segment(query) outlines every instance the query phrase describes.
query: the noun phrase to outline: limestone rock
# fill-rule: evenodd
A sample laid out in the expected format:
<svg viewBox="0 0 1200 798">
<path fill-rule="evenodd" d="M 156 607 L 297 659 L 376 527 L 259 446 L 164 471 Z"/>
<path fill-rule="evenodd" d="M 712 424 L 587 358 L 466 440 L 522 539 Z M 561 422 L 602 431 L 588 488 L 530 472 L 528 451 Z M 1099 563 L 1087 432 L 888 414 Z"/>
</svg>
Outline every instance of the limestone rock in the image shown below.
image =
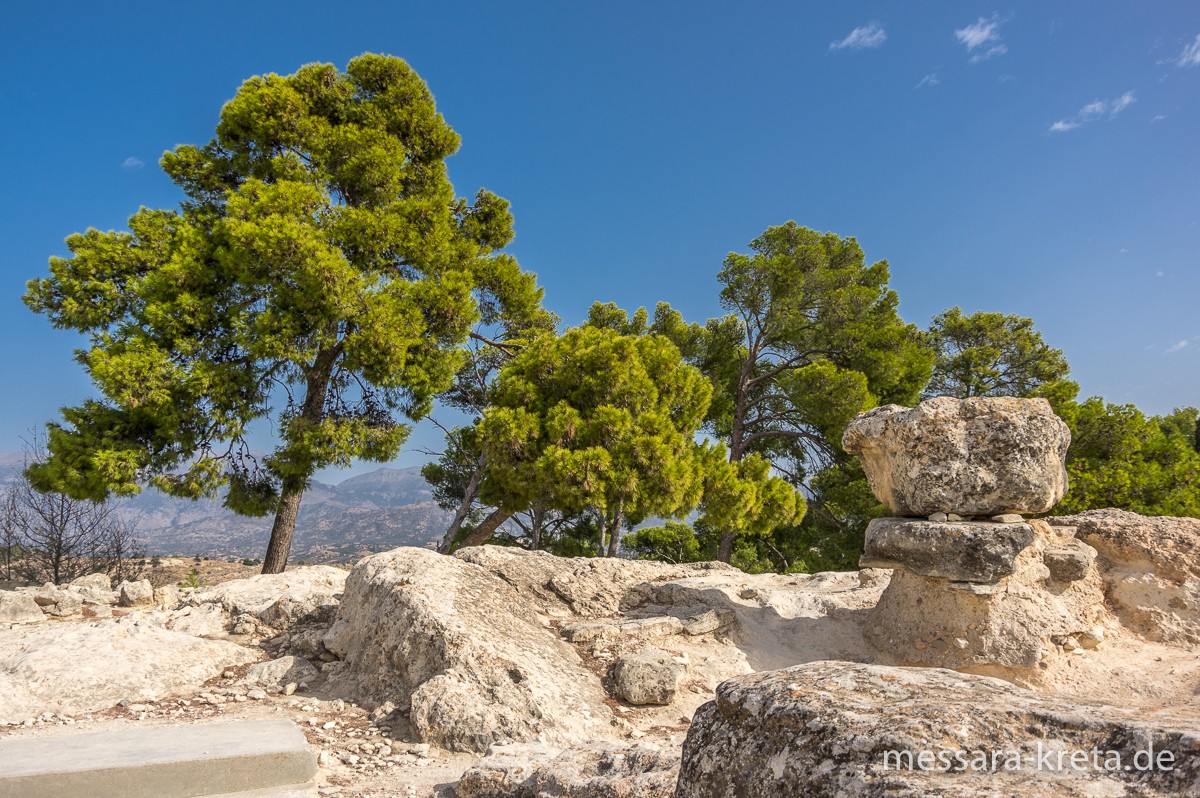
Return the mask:
<svg viewBox="0 0 1200 798">
<path fill-rule="evenodd" d="M 76 578 L 70 582 L 70 586 L 74 586 L 106 593 L 112 592 L 112 581 L 108 575 L 103 573 L 92 573 Z"/>
<path fill-rule="evenodd" d="M 272 690 L 281 691 L 288 684 L 306 682 L 312 685 L 320 676 L 320 672 L 309 662 L 301 657 L 285 656 L 269 661 L 253 665 L 246 672 L 245 680 L 247 684 L 258 685 Z"/>
<path fill-rule="evenodd" d="M 317 623 L 328 623 L 333 620 L 347 577 L 347 571 L 330 566 L 303 566 L 291 568 L 280 574 L 262 574 L 242 579 L 233 580 L 193 592 L 186 600 L 187 605 L 196 606 L 207 604 L 219 607 L 229 617 L 228 626 L 231 632 L 238 616 L 249 615 L 273 630 L 283 631 L 302 624 Z"/>
<path fill-rule="evenodd" d="M 170 611 L 175 609 L 178 605 L 181 599 L 181 592 L 179 587 L 175 585 L 162 585 L 154 589 L 154 601 L 155 605 L 162 609 Z"/>
<path fill-rule="evenodd" d="M 863 636 L 875 648 L 905 663 L 956 668 L 992 666 L 1029 670 L 1057 652 L 1052 638 L 1070 636 L 1095 626 L 1104 614 L 1104 590 L 1097 570 L 1092 566 L 1080 579 L 1048 585 L 1052 573 L 1043 561 L 1048 551 L 1066 545 L 1066 540 L 1041 519 L 1028 522 L 1034 539 L 1012 562 L 1013 573 L 992 584 L 927 576 L 898 567 L 878 603 L 869 613 Z M 1017 529 L 1026 525 L 1002 525 L 1006 529 Z"/>
<path fill-rule="evenodd" d="M 545 795 L 563 798 L 673 798 L 675 791 L 679 757 L 673 752 L 665 752 L 653 744 L 623 745 L 597 741 L 561 752 L 540 744 L 521 744 L 498 747 L 464 773 L 456 786 L 457 798 L 540 798 Z"/>
<path fill-rule="evenodd" d="M 1014 574 L 1016 557 L 1034 542 L 1033 528 L 1026 524 L 976 522 L 940 523 L 914 519 L 890 518 L 876 518 L 868 524 L 860 567 L 893 568 L 899 566 L 921 575 L 952 580 L 989 583 Z"/>
<path fill-rule="evenodd" d="M 477 546 L 459 550 L 454 556 L 460 560 L 474 564 L 500 577 L 527 602 L 555 616 L 574 615 L 584 618 L 604 618 L 616 615 L 629 603 L 645 597 L 640 587 L 649 583 L 698 576 L 708 573 L 736 570 L 728 564 L 717 562 L 694 563 L 677 565 L 656 562 L 603 558 L 561 558 L 542 551 L 529 552 L 498 546 Z"/>
<path fill-rule="evenodd" d="M 149 580 L 139 580 L 134 582 L 124 581 L 118 586 L 120 607 L 138 607 L 154 605 L 154 590 Z"/>
<path fill-rule="evenodd" d="M 231 667 L 255 660 L 257 651 L 226 642 L 205 640 L 150 624 L 125 620 L 15 627 L 0 631 L 0 720 L 19 720 L 47 711 L 71 714 L 108 708 L 121 700 L 150 701 L 192 690 Z"/>
<path fill-rule="evenodd" d="M 1064 462 L 1071 435 L 1065 423 L 1054 414 L 1045 399 L 939 397 L 924 402 L 912 409 L 890 404 L 861 414 L 850 423 L 843 437 L 843 449 L 859 457 L 875 496 L 897 516 L 928 516 L 937 512 L 956 513 L 962 516 L 1039 513 L 1049 510 L 1062 498 L 1068 484 Z"/>
<path fill-rule="evenodd" d="M 1097 550 L 1109 598 L 1123 624 L 1144 637 L 1156 641 L 1189 645 L 1200 645 L 1200 519 L 1144 516 L 1115 509 L 1102 509 L 1051 519 L 1056 523 L 1075 526 L 1077 537 Z"/>
<path fill-rule="evenodd" d="M 7 591 L 0 591 L 0 624 L 17 624 L 30 623 L 43 620 L 45 616 L 40 606 L 28 592 Z"/>
<path fill-rule="evenodd" d="M 1038 695 L 1001 680 L 937 669 L 916 669 L 827 661 L 729 679 L 718 687 L 716 700 L 705 705 L 695 715 L 684 744 L 677 798 L 740 798 L 745 795 L 778 798 L 828 798 L 841 797 L 1014 795 L 1061 798 L 1080 795 L 1133 795 L 1162 798 L 1200 793 L 1200 723 L 1195 720 L 1144 720 L 1136 710 L 1070 703 Z M 1057 752 L 1115 751 L 1131 769 L 1114 771 L 1090 767 L 1076 772 Z M 1136 770 L 1134 757 L 1152 745 L 1155 752 L 1172 751 L 1175 769 Z M 951 765 L 960 752 L 968 765 L 958 773 L 941 770 L 936 755 L 944 750 Z M 969 766 L 994 751 L 1001 754 L 996 771 Z M 916 761 L 922 752 L 932 752 L 932 767 L 904 767 L 904 754 Z M 1007 751 L 1022 757 L 1020 769 L 1004 769 Z"/>
<path fill-rule="evenodd" d="M 46 615 L 63 618 L 70 617 L 81 613 L 83 601 L 79 594 L 53 585 L 49 585 L 32 593 L 32 597 Z"/>
<path fill-rule="evenodd" d="M 1043 554 L 1043 561 L 1049 570 L 1052 578 L 1056 581 L 1061 582 L 1076 581 L 1085 578 L 1093 565 L 1097 554 L 1096 550 L 1082 541 L 1072 541 L 1063 545 L 1048 548 Z"/>
<path fill-rule="evenodd" d="M 577 652 L 544 624 L 527 599 L 497 574 L 462 558 L 446 557 L 424 549 L 402 548 L 361 559 L 348 578 L 337 620 L 323 640 L 327 649 L 344 660 L 338 679 L 367 707 L 391 701 L 407 713 L 418 738 L 451 750 L 484 752 L 494 743 L 540 739 L 559 747 L 610 735 L 611 716 L 597 678 L 583 667 Z"/>
<path fill-rule="evenodd" d="M 662 651 L 652 649 L 619 657 L 613 667 L 613 678 L 617 695 L 628 703 L 636 705 L 666 705 L 673 702 L 686 668 L 675 662 L 672 656 Z"/>
</svg>

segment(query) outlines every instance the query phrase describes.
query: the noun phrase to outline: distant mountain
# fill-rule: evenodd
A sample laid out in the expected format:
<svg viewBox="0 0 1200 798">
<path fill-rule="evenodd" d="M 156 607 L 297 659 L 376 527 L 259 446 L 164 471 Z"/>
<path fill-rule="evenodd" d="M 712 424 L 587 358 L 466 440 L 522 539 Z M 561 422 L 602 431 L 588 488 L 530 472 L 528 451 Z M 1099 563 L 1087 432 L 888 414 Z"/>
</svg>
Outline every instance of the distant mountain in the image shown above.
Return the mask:
<svg viewBox="0 0 1200 798">
<path fill-rule="evenodd" d="M 385 467 L 331 485 L 314 481 L 305 493 L 291 550 L 291 561 L 326 562 L 353 561 L 369 553 L 402 546 L 434 546 L 441 538 L 452 515 L 437 506 L 418 466 L 400 469 Z M 120 513 L 135 525 L 135 533 L 149 555 L 201 555 L 211 558 L 262 558 L 269 538 L 273 517 L 251 518 L 236 515 L 222 506 L 220 500 L 192 500 L 173 498 L 151 488 L 136 496 L 120 500 Z M 9 481 L 24 461 L 22 453 L 0 452 L 0 486 Z"/>
</svg>

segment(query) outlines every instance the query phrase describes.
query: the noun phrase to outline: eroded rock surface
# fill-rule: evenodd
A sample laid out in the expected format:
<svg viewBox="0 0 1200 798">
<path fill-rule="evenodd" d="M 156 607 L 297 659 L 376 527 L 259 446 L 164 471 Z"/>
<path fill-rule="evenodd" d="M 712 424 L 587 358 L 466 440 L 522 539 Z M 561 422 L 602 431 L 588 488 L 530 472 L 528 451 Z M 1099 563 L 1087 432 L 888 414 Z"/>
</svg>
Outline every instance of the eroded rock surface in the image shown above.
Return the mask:
<svg viewBox="0 0 1200 798">
<path fill-rule="evenodd" d="M 665 751 L 653 744 L 624 745 L 597 741 L 564 751 L 537 744 L 522 744 L 499 747 L 464 773 L 456 788 L 457 798 L 542 798 L 547 795 L 562 798 L 672 798 L 675 794 L 678 760 L 678 751 Z"/>
<path fill-rule="evenodd" d="M 677 798 L 737 798 L 768 795 L 773 798 L 1013 795 L 1031 796 L 1134 795 L 1156 798 L 1200 794 L 1200 721 L 1189 719 L 1144 720 L 1128 709 L 1071 704 L 1040 696 L 1000 680 L 937 669 L 898 668 L 845 662 L 816 662 L 784 670 L 736 677 L 719 686 L 716 699 L 697 711 L 684 745 Z M 1158 754 L 1171 752 L 1171 769 L 1136 770 L 1135 756 L 1151 748 Z M 1076 751 L 1087 751 L 1088 767 L 1075 770 L 1069 757 Z M 1131 769 L 1106 770 L 1110 751 Z M 930 752 L 929 767 L 904 766 L 905 761 L 919 762 L 920 752 Z M 943 752 L 954 772 L 946 772 L 937 756 Z M 1099 768 L 1093 767 L 1093 751 L 1102 752 Z"/>
<path fill-rule="evenodd" d="M 1034 542 L 1034 528 L 1023 523 L 959 522 L 955 523 L 899 518 L 877 518 L 870 522 L 866 531 L 864 553 L 860 562 L 861 567 L 893 568 L 902 567 L 916 574 L 950 580 L 991 583 L 1015 573 L 1017 556 Z"/>
<path fill-rule="evenodd" d="M 254 661 L 261 656 L 256 650 L 221 641 L 202 639 L 154 625 L 125 620 L 84 623 L 58 623 L 15 628 L 0 636 L 0 720 L 20 720 L 46 711 L 72 713 L 105 709 L 122 700 L 153 700 L 191 690 L 228 668 Z"/>
<path fill-rule="evenodd" d="M 1049 511 L 1063 496 L 1067 487 L 1065 458 L 1070 439 L 1069 430 L 1044 399 L 938 397 L 923 402 L 914 409 L 889 404 L 861 414 L 850 423 L 843 437 L 843 449 L 859 457 L 875 496 L 896 516 L 926 517 L 938 511 L 962 516 L 1039 513 Z"/>
<path fill-rule="evenodd" d="M 898 566 L 864 629 L 865 637 L 875 648 L 902 663 L 957 668 L 983 668 L 989 666 L 1024 669 L 1034 668 L 1052 656 L 1066 653 L 1061 643 L 1108 620 L 1104 605 L 1104 587 L 1094 566 L 1066 573 L 1058 562 L 1053 571 L 1046 562 L 1074 545 L 1081 552 L 1087 547 L 1044 522 L 1037 519 L 1026 524 L 993 525 L 1000 528 L 1029 530 L 1030 543 L 1006 564 L 1004 576 L 984 567 L 989 560 L 976 556 L 967 561 L 974 568 L 963 569 L 964 557 L 946 557 L 947 565 L 940 564 L 932 549 L 924 552 L 931 558 L 925 572 Z M 972 542 L 940 547 L 936 552 L 989 550 L 986 532 Z M 919 547 L 905 561 L 924 565 Z M 1012 548 L 1003 545 L 1000 550 L 1007 554 Z M 955 581 L 953 573 L 968 579 Z M 987 570 L 994 578 L 982 579 Z"/>
<path fill-rule="evenodd" d="M 327 648 L 345 661 L 339 677 L 368 706 L 391 701 L 405 711 L 419 739 L 456 751 L 485 751 L 494 743 L 540 740 L 559 747 L 610 735 L 612 718 L 596 677 L 583 668 L 579 656 L 508 582 L 477 564 L 419 549 L 399 549 L 363 559 L 350 574 L 337 621 L 324 640 Z"/>
<path fill-rule="evenodd" d="M 1110 601 L 1125 625 L 1148 639 L 1192 645 L 1200 644 L 1200 519 L 1144 516 L 1115 509 L 1102 509 L 1050 519 L 1055 523 L 1075 527 L 1076 536 L 1098 551 Z"/>
</svg>

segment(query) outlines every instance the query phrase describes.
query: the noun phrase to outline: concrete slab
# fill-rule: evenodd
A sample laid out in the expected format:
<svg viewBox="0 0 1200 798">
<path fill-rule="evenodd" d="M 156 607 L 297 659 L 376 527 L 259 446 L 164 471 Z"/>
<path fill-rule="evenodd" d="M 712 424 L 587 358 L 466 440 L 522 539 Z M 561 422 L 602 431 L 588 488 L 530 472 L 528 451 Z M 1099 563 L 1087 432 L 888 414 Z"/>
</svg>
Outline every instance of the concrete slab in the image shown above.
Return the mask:
<svg viewBox="0 0 1200 798">
<path fill-rule="evenodd" d="M 279 787 L 274 787 L 234 793 L 225 793 L 218 796 L 205 796 L 205 798 L 318 798 L 318 790 L 315 781 L 299 785 L 290 785 Z"/>
<path fill-rule="evenodd" d="M 299 729 L 288 720 L 261 720 L 122 730 L 56 736 L 0 740 L 0 798 L 63 798 L 70 795 L 91 798 L 190 798 L 289 786 L 302 787 L 316 776 L 316 759 Z"/>
</svg>

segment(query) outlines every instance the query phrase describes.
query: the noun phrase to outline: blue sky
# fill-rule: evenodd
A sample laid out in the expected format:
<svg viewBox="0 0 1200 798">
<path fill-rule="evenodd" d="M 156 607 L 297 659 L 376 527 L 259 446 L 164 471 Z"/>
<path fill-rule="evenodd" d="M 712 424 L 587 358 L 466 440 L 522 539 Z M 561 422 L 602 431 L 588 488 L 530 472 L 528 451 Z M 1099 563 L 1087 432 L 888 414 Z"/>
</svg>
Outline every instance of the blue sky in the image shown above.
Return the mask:
<svg viewBox="0 0 1200 798">
<path fill-rule="evenodd" d="M 632 308 L 666 299 L 694 321 L 718 314 L 716 273 L 725 254 L 785 220 L 858 238 L 871 260 L 888 259 L 904 318 L 921 325 L 950 305 L 1031 316 L 1050 344 L 1064 349 L 1083 392 L 1157 413 L 1200 402 L 1200 9 L 1196 2 L 974 3 L 954 2 L 733 3 L 673 2 L 360 3 L 348 10 L 326 3 L 210 3 L 172 8 L 144 3 L 24 4 L 7 9 L 0 49 L 3 250 L 0 254 L 0 331 L 7 387 L 0 394 L 0 450 L 16 449 L 27 430 L 88 395 L 89 383 L 70 357 L 77 340 L 27 311 L 18 297 L 75 230 L 121 228 L 138 206 L 174 207 L 179 196 L 155 165 L 164 149 L 210 139 L 220 107 L 247 76 L 291 72 L 307 61 L 344 63 L 365 50 L 402 55 L 425 78 L 464 144 L 449 169 L 462 196 L 484 186 L 512 201 L 518 235 L 510 250 L 543 282 L 548 307 L 573 324 L 596 299 Z M 436 436 L 421 430 L 412 446 L 436 446 Z M 409 450 L 400 465 L 424 459 Z"/>
</svg>

